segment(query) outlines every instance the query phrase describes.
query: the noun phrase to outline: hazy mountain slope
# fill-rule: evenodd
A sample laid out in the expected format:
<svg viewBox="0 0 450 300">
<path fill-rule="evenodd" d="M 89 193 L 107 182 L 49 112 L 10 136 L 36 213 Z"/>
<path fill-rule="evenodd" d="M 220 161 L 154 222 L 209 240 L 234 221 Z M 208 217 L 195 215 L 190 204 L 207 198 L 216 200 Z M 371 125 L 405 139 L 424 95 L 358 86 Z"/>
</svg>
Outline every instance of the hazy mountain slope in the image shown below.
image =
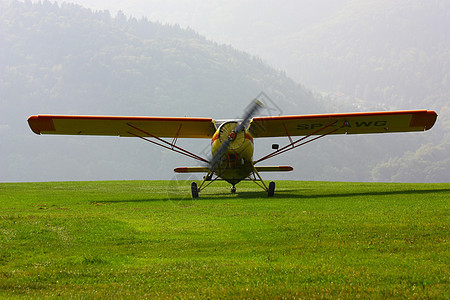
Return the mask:
<svg viewBox="0 0 450 300">
<path fill-rule="evenodd" d="M 255 58 L 245 53 L 207 41 L 196 33 L 173 26 L 163 26 L 143 19 L 138 21 L 122 15 L 111 18 L 108 12 L 93 12 L 75 5 L 63 4 L 61 8 L 48 2 L 31 6 L 13 2 L 9 9 L 3 9 L 4 31 L 9 38 L 3 44 L 2 55 L 5 62 L 5 79 L 13 74 L 20 76 L 22 70 L 13 64 L 23 64 L 30 76 L 36 75 L 30 81 L 40 86 L 52 86 L 45 98 L 37 100 L 47 104 L 52 99 L 58 99 L 59 104 L 64 103 L 64 110 L 90 108 L 94 104 L 100 111 L 92 113 L 130 113 L 135 104 L 139 106 L 138 111 L 144 113 L 142 105 L 148 105 L 148 111 L 154 113 L 154 104 L 163 103 L 168 107 L 167 111 L 174 115 L 185 114 L 220 114 L 219 117 L 226 117 L 225 104 L 233 106 L 253 97 L 263 89 L 272 95 L 272 89 L 279 88 L 280 101 L 285 101 L 290 105 L 302 104 L 304 112 L 315 112 L 318 108 L 309 92 Z M 213 112 L 204 106 L 213 99 L 218 105 L 212 106 Z M 108 103 L 108 111 L 104 111 L 104 102 Z M 272 83 L 282 82 L 278 87 Z M 125 108 L 120 101 L 128 103 Z M 52 102 L 48 107 L 56 108 Z M 94 103 L 91 99 L 97 93 Z M 14 45 L 9 48 L 7 43 Z M 234 116 L 237 112 L 230 111 Z M 100 98 L 98 93 L 104 93 Z"/>
<path fill-rule="evenodd" d="M 29 115 L 43 113 L 190 116 L 206 116 L 219 119 L 240 117 L 249 101 L 263 90 L 277 103 L 280 110 L 305 113 L 321 111 L 311 92 L 265 64 L 261 60 L 227 46 L 215 44 L 191 31 L 141 20 L 131 19 L 122 14 L 113 17 L 107 12 L 94 12 L 76 5 L 67 4 L 57 5 L 46 1 L 37 4 L 4 1 L 0 11 L 1 37 L 0 46 L 0 64 L 3 72 L 0 79 L 1 149 L 1 180 L 95 179 L 116 178 L 158 178 L 172 176 L 173 165 L 182 160 L 173 154 L 167 159 L 149 161 L 148 152 L 158 156 L 161 151 L 141 142 L 135 147 L 136 141 L 103 138 L 59 137 L 35 137 L 27 127 L 26 120 Z M 200 149 L 209 146 L 209 141 L 202 141 Z"/>
<path fill-rule="evenodd" d="M 177 0 L 148 0 L 144 1 L 138 0 L 123 1 L 117 0 L 72 0 L 70 1 L 97 10 L 108 9 L 115 13 L 122 10 L 126 14 L 138 17 L 145 16 L 154 21 L 158 21 L 169 24 L 179 24 L 184 28 L 192 28 L 209 38 L 222 43 L 230 44 L 234 47 L 262 57 L 269 53 L 277 52 L 277 48 L 273 41 L 277 37 L 296 32 L 301 29 L 324 21 L 345 5 L 350 0 L 299 0 L 295 1 L 285 0 L 276 1 L 268 0 L 218 0 L 214 1 L 192 0 L 184 2 Z M 56 0 L 61 3 L 66 1 Z"/>
<path fill-rule="evenodd" d="M 428 1 L 408 0 L 381 1 L 376 0 L 351 0 L 327 20 L 305 28 L 293 34 L 279 36 L 272 44 L 280 46 L 281 52 L 273 53 L 268 60 L 286 69 L 287 73 L 306 85 L 324 91 L 340 93 L 338 97 L 333 93 L 324 98 L 324 103 L 332 109 L 338 109 L 353 104 L 354 109 L 359 110 L 380 106 L 384 109 L 402 109 L 423 108 L 436 110 L 439 115 L 438 122 L 431 132 L 424 136 L 410 136 L 422 139 L 423 145 L 418 148 L 412 147 L 403 154 L 396 153 L 388 161 L 380 163 L 372 172 L 372 179 L 379 181 L 450 181 L 450 81 L 450 2 L 443 0 Z"/>
<path fill-rule="evenodd" d="M 260 56 L 276 67 L 286 71 L 288 75 L 307 86 L 330 92 L 344 92 L 347 97 L 357 97 L 373 103 L 382 103 L 402 108 L 412 105 L 423 106 L 431 102 L 444 102 L 445 97 L 433 97 L 436 92 L 448 91 L 449 60 L 450 2 L 443 0 L 424 1 L 420 0 L 353 0 L 283 1 L 279 2 L 250 0 L 244 1 L 190 1 L 188 5 L 182 5 L 177 1 L 129 1 L 125 4 L 119 1 L 89 0 L 72 0 L 97 9 L 107 7 L 115 11 L 122 10 L 138 16 L 145 15 L 158 20 L 193 28 L 215 40 L 225 41 L 235 47 Z"/>
<path fill-rule="evenodd" d="M 332 18 L 315 26 L 307 28 L 293 35 L 281 37 L 278 41 L 286 51 L 276 56 L 284 59 L 284 63 L 289 73 L 301 82 L 327 91 L 339 91 L 374 102 L 379 102 L 398 107 L 429 104 L 433 99 L 429 96 L 449 90 L 448 78 L 450 70 L 450 41 L 448 37 L 450 30 L 450 3 L 446 1 L 408 1 L 404 0 L 386 1 L 351 1 Z M 441 104 L 447 102 L 442 99 L 437 101 Z"/>
<path fill-rule="evenodd" d="M 138 20 L 119 14 L 113 17 L 106 11 L 96 12 L 71 4 L 58 5 L 45 2 L 37 4 L 2 1 L 0 9 L 0 65 L 1 69 L 0 86 L 0 181 L 50 180 L 135 179 L 164 179 L 173 177 L 172 169 L 179 166 L 196 164 L 184 158 L 134 139 L 95 137 L 74 137 L 36 136 L 27 128 L 26 119 L 29 115 L 41 113 L 191 116 L 206 116 L 216 118 L 239 118 L 244 106 L 261 91 L 265 91 L 279 108 L 275 113 L 288 114 L 325 112 L 312 93 L 255 57 L 227 46 L 216 44 L 190 30 L 183 30 L 176 26 L 164 26 L 144 19 Z M 372 179 L 372 170 L 379 163 L 391 162 L 390 166 L 396 164 L 395 157 L 401 157 L 407 150 L 414 151 L 430 141 L 430 133 L 425 134 L 383 135 L 367 137 L 334 137 L 273 160 L 273 164 L 292 164 L 296 170 L 288 179 L 302 179 L 360 181 Z M 178 141 L 204 156 L 209 154 L 209 141 Z M 270 140 L 257 140 L 256 157 L 268 151 Z M 419 175 L 407 181 L 424 181 L 424 176 Z M 432 169 L 427 181 L 436 181 Z M 376 180 L 392 180 L 381 175 Z M 376 174 L 383 174 L 383 168 L 378 168 Z"/>
</svg>

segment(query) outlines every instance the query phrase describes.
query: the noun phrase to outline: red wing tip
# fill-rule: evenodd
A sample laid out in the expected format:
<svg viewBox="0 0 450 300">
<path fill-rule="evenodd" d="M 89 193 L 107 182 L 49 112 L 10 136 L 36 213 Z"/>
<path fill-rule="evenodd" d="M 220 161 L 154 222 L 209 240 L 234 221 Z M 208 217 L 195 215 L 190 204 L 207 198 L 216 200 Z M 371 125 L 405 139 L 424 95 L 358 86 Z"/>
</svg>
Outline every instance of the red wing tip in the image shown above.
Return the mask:
<svg viewBox="0 0 450 300">
<path fill-rule="evenodd" d="M 45 118 L 38 116 L 30 116 L 27 121 L 32 131 L 36 134 L 40 135 L 42 131 L 55 131 L 55 128 L 53 122 L 51 118 Z"/>
<path fill-rule="evenodd" d="M 188 169 L 187 167 L 177 167 L 179 168 L 175 168 L 174 171 L 174 172 L 179 173 L 187 173 Z"/>
<path fill-rule="evenodd" d="M 431 129 L 434 125 L 437 119 L 437 113 L 433 111 L 424 111 L 413 115 L 410 123 L 410 127 L 423 127 L 425 131 Z"/>
<path fill-rule="evenodd" d="M 437 114 L 435 111 L 427 111 L 427 119 L 428 121 L 425 127 L 425 130 L 428 130 L 432 128 L 437 120 L 438 115 Z"/>
<path fill-rule="evenodd" d="M 279 166 L 280 170 L 285 171 L 293 171 L 293 167 L 289 166 Z"/>
</svg>

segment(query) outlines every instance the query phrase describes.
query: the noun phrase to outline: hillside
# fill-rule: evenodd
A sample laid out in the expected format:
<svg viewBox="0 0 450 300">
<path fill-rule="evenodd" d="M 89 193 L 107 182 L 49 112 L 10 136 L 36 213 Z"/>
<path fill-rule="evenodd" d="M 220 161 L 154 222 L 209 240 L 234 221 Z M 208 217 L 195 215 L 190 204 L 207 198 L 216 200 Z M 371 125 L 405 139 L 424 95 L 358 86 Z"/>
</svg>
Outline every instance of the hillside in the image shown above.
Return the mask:
<svg viewBox="0 0 450 300">
<path fill-rule="evenodd" d="M 429 134 L 417 138 L 423 139 L 421 147 L 412 147 L 403 153 L 395 153 L 387 161 L 378 163 L 371 173 L 371 179 L 378 181 L 450 181 L 450 82 L 450 2 L 443 0 L 432 1 L 408 0 L 383 1 L 375 0 L 346 0 L 326 19 L 311 23 L 296 32 L 282 27 L 286 34 L 280 32 L 268 48 L 266 44 L 263 49 L 273 49 L 277 46 L 276 51 L 265 50 L 264 57 L 273 64 L 285 69 L 288 75 L 308 86 L 324 92 L 323 104 L 330 110 L 351 109 L 356 110 L 379 109 L 400 109 L 423 108 L 435 110 L 439 116 L 437 124 Z"/>
<path fill-rule="evenodd" d="M 89 138 L 77 140 L 65 137 L 63 143 L 69 143 L 69 148 L 53 137 L 36 137 L 31 135 L 25 120 L 29 115 L 40 113 L 124 115 L 191 116 L 205 116 L 219 119 L 240 117 L 245 106 L 263 90 L 282 108 L 309 113 L 322 110 L 310 92 L 281 73 L 269 67 L 259 59 L 229 47 L 209 41 L 192 31 L 151 22 L 144 18 L 139 20 L 120 14 L 113 17 L 107 11 L 95 12 L 73 4 L 53 4 L 47 1 L 37 4 L 2 1 L 1 13 L 0 62 L 2 68 L 0 83 L 1 101 L 0 105 L 2 150 L 0 180 L 38 180 L 114 178 L 159 177 L 154 173 L 148 174 L 149 170 L 161 169 L 160 176 L 171 177 L 171 168 L 165 160 L 154 162 L 136 173 L 124 170 L 135 170 L 144 160 L 148 161 L 148 153 L 159 155 L 160 150 L 146 145 L 140 154 L 131 158 L 131 162 L 123 159 L 127 152 L 135 151 L 134 141 L 124 147 L 125 142 L 105 138 L 100 142 Z M 104 148 L 104 142 L 109 143 L 109 153 L 96 153 L 97 148 Z M 89 173 L 83 164 L 91 165 Z M 207 141 L 201 145 L 200 149 L 209 145 Z"/>
<path fill-rule="evenodd" d="M 33 136 L 25 121 L 29 115 L 41 113 L 182 116 L 204 116 L 218 119 L 240 117 L 243 109 L 251 99 L 263 91 L 275 102 L 277 109 L 272 114 L 296 114 L 325 112 L 330 110 L 325 98 L 320 97 L 256 57 L 228 46 L 211 42 L 192 30 L 152 22 L 145 18 L 137 19 L 119 13 L 113 17 L 108 11 L 93 11 L 74 4 L 62 4 L 3 1 L 0 8 L 0 64 L 2 71 L 0 82 L 0 152 L 0 181 L 84 180 L 109 179 L 156 179 L 173 177 L 172 168 L 192 163 L 142 142 L 130 139 L 83 137 Z M 334 137 L 273 161 L 272 164 L 292 164 L 296 170 L 290 179 L 341 180 L 362 181 L 375 180 L 422 181 L 450 181 L 445 171 L 449 164 L 446 147 L 436 148 L 432 138 L 442 133 L 438 128 L 435 133 L 404 135 L 365 137 Z M 179 141 L 190 149 L 208 155 L 209 141 Z M 257 157 L 269 150 L 271 140 L 257 141 Z M 426 170 L 413 162 L 420 148 L 423 163 L 429 166 Z M 398 164 L 404 165 L 399 171 L 387 176 L 385 170 Z M 411 175 L 410 164 L 421 169 L 419 173 Z M 414 159 L 401 161 L 406 152 Z"/>
<path fill-rule="evenodd" d="M 401 108 L 412 105 L 427 105 L 434 102 L 437 109 L 448 103 L 450 61 L 450 42 L 448 38 L 450 22 L 450 3 L 446 1 L 408 1 L 404 0 L 386 1 L 348 1 L 347 5 L 326 21 L 280 39 L 287 56 L 281 55 L 276 56 L 284 59 L 284 66 L 289 60 L 290 75 L 311 86 L 330 91 L 338 91 L 365 100 Z M 305 69 L 315 70 L 311 72 L 304 72 Z"/>
<path fill-rule="evenodd" d="M 406 107 L 433 104 L 445 104 L 448 97 L 449 55 L 450 2 L 443 0 L 426 1 L 418 0 L 355 0 L 285 1 L 282 6 L 275 2 L 251 0 L 245 1 L 234 0 L 209 2 L 193 1 L 188 5 L 182 5 L 176 0 L 161 1 L 155 0 L 143 1 L 129 1 L 125 4 L 120 1 L 88 0 L 71 0 L 98 9 L 107 7 L 114 11 L 123 10 L 130 14 L 141 16 L 145 15 L 157 20 L 192 28 L 213 39 L 230 43 L 235 47 L 260 56 L 272 65 L 284 70 L 294 79 L 310 87 L 329 92 L 343 92 L 346 97 L 353 97 L 374 103 L 401 108 Z"/>
<path fill-rule="evenodd" d="M 144 18 L 139 20 L 120 14 L 113 17 L 106 11 L 96 12 L 71 4 L 55 4 L 46 1 L 32 5 L 13 2 L 2 9 L 2 30 L 5 34 L 2 43 L 2 65 L 6 65 L 2 85 L 9 88 L 6 92 L 21 89 L 37 91 L 37 87 L 45 87 L 40 96 L 33 100 L 26 94 L 24 101 L 44 103 L 54 110 L 62 111 L 73 110 L 97 113 L 115 113 L 125 114 L 161 111 L 161 103 L 166 107 L 160 114 L 214 114 L 221 118 L 225 117 L 224 108 L 234 106 L 255 96 L 262 90 L 271 95 L 279 94 L 277 101 L 285 101 L 285 105 L 300 105 L 305 112 L 317 111 L 318 107 L 305 89 L 269 67 L 256 58 L 227 46 L 219 45 L 207 40 L 190 30 L 183 30 L 176 26 L 169 26 L 150 22 Z M 210 109 L 202 109 L 213 100 L 216 104 Z M 23 77 L 28 77 L 26 82 L 20 82 Z M 240 112 L 231 111 L 233 115 Z M 275 85 L 276 80 L 281 84 Z"/>
</svg>

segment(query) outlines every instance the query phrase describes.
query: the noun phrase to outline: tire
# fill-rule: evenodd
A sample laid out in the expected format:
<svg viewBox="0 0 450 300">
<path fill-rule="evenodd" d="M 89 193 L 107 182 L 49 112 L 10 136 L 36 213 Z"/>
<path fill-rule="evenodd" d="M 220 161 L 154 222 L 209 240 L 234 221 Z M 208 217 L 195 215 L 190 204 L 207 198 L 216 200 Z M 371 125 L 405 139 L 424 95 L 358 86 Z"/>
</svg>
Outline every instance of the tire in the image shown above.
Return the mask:
<svg viewBox="0 0 450 300">
<path fill-rule="evenodd" d="M 274 196 L 275 188 L 275 182 L 271 181 L 269 184 L 268 195 L 268 197 L 272 197 Z"/>
<path fill-rule="evenodd" d="M 191 185 L 192 198 L 194 198 L 194 199 L 199 197 L 198 190 L 196 182 L 192 182 Z"/>
</svg>

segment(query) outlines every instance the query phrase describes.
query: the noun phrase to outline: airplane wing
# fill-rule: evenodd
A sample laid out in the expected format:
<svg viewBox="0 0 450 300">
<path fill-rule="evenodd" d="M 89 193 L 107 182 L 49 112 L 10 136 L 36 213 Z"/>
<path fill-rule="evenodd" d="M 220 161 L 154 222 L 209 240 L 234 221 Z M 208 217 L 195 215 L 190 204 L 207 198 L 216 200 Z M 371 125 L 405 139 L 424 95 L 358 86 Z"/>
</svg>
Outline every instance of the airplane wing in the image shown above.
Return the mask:
<svg viewBox="0 0 450 300">
<path fill-rule="evenodd" d="M 330 114 L 303 115 L 264 117 L 256 117 L 251 120 L 249 130 L 254 138 L 267 137 L 294 136 L 300 136 L 330 134 L 355 134 L 378 133 L 421 131 L 430 129 L 436 121 L 437 115 L 434 111 L 421 110 L 405 111 L 372 112 L 360 113 Z"/>
<path fill-rule="evenodd" d="M 83 135 L 95 135 L 118 136 L 128 137 L 133 136 L 140 136 L 144 137 L 155 136 L 162 138 L 172 137 L 173 138 L 211 138 L 216 130 L 216 127 L 213 119 L 207 118 L 169 117 L 142 117 L 108 116 L 86 116 L 54 115 L 37 115 L 28 117 L 29 125 L 33 132 L 37 134 Z"/>
</svg>

